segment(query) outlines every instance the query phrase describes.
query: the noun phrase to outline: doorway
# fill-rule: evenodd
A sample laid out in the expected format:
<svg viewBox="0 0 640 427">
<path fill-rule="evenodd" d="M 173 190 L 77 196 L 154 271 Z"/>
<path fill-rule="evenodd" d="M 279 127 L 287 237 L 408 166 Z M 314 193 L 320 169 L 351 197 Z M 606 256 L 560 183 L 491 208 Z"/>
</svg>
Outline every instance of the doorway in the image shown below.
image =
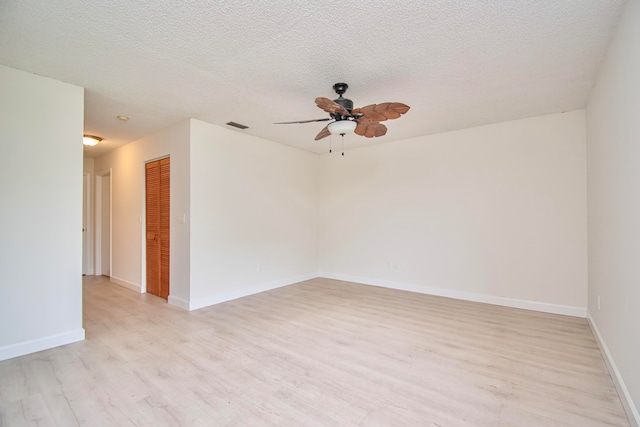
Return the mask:
<svg viewBox="0 0 640 427">
<path fill-rule="evenodd" d="M 96 275 L 111 276 L 111 210 L 112 204 L 111 181 L 111 169 L 96 174 L 96 218 L 95 241 L 95 261 Z"/>
<path fill-rule="evenodd" d="M 83 173 L 83 198 L 82 221 L 82 276 L 93 274 L 92 270 L 91 243 L 91 226 L 90 222 L 91 218 L 91 189 L 90 185 L 91 181 L 91 175 L 88 173 Z"/>
<path fill-rule="evenodd" d="M 165 158 L 145 164 L 145 179 L 146 259 L 146 288 L 147 292 L 168 300 L 169 291 L 170 237 L 170 158 Z"/>
</svg>

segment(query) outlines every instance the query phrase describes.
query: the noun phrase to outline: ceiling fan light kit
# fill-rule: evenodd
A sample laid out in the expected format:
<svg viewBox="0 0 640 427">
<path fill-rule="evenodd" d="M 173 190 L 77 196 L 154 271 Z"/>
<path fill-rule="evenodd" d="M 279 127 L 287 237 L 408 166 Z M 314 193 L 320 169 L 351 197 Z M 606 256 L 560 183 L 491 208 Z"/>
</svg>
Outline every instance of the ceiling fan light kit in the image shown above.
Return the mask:
<svg viewBox="0 0 640 427">
<path fill-rule="evenodd" d="M 327 125 L 329 132 L 334 135 L 339 135 L 344 136 L 345 134 L 353 132 L 356 129 L 357 125 L 356 121 L 346 119 L 348 120 L 341 120 L 333 122 Z"/>
<path fill-rule="evenodd" d="M 275 124 L 288 124 L 307 123 L 333 120 L 316 135 L 315 140 L 319 140 L 330 135 L 344 135 L 355 131 L 355 134 L 369 138 L 384 136 L 387 131 L 386 126 L 379 122 L 398 118 L 410 109 L 408 105 L 396 102 L 390 102 L 368 105 L 364 107 L 354 109 L 352 101 L 342 96 L 348 88 L 347 83 L 336 83 L 333 87 L 334 91 L 338 94 L 338 98 L 334 100 L 322 97 L 315 98 L 315 102 L 317 106 L 329 114 L 329 118 L 277 123 Z"/>
</svg>

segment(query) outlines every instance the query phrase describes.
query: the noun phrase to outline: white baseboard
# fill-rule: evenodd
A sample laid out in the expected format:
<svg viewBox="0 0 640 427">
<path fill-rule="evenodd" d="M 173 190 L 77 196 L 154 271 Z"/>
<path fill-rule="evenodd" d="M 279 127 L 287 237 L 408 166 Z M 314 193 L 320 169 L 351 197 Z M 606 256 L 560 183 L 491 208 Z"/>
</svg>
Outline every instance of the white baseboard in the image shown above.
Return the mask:
<svg viewBox="0 0 640 427">
<path fill-rule="evenodd" d="M 562 305 L 473 293 L 469 292 L 382 280 L 356 276 L 352 276 L 334 273 L 322 272 L 308 274 L 249 287 L 195 300 L 189 301 L 176 297 L 169 296 L 169 303 L 173 305 L 190 311 L 251 295 L 319 277 L 352 282 L 369 285 L 457 299 L 536 311 L 585 318 L 586 314 L 586 308 Z"/>
<path fill-rule="evenodd" d="M 189 310 L 189 301 L 175 296 L 169 295 L 168 298 L 168 303 L 171 305 L 181 308 L 185 310 Z"/>
<path fill-rule="evenodd" d="M 632 426 L 636 427 L 640 427 L 640 415 L 637 408 L 634 403 L 611 354 L 590 313 L 587 311 L 587 318 L 599 346 L 603 355 L 603 357 L 619 395 L 628 419 Z"/>
<path fill-rule="evenodd" d="M 58 334 L 38 339 L 18 343 L 0 347 L 0 361 L 9 359 L 33 353 L 68 344 L 84 340 L 85 338 L 85 330 L 82 328 L 76 330 Z"/>
<path fill-rule="evenodd" d="M 318 273 L 310 273 L 308 274 L 289 278 L 257 285 L 228 292 L 221 294 L 214 295 L 189 302 L 189 310 L 194 310 L 247 296 L 293 284 L 318 277 Z"/>
<path fill-rule="evenodd" d="M 550 313 L 565 315 L 582 318 L 586 317 L 586 308 L 553 304 L 540 302 L 480 294 L 463 291 L 405 283 L 376 279 L 325 272 L 321 272 L 319 277 L 352 282 L 425 294 L 483 303 Z"/>
<path fill-rule="evenodd" d="M 110 276 L 110 281 L 118 285 L 126 288 L 130 290 L 134 291 L 138 293 L 144 293 L 142 290 L 142 286 L 113 276 Z"/>
</svg>

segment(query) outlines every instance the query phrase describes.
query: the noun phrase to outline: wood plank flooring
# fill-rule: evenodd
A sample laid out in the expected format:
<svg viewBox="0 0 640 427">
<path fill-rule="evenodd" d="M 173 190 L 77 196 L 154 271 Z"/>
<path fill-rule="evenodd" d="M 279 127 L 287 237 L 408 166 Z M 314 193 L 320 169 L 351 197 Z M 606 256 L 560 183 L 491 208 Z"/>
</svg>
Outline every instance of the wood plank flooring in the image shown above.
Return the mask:
<svg viewBox="0 0 640 427">
<path fill-rule="evenodd" d="M 84 316 L 86 341 L 0 362 L 0 426 L 388 426 L 629 426 L 587 320 L 442 298 L 325 279 L 316 279 L 188 313 L 152 295 L 140 295 L 108 282 L 104 277 L 86 277 L 84 283 Z"/>
</svg>

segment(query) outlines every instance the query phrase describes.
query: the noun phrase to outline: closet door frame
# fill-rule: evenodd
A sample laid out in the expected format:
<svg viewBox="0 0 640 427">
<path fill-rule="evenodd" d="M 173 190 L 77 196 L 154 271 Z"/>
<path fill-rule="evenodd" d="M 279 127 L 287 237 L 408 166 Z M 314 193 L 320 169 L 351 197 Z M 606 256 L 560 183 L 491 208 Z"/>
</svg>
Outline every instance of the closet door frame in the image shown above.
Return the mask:
<svg viewBox="0 0 640 427">
<path fill-rule="evenodd" d="M 166 157 L 145 163 L 145 239 L 146 257 L 145 261 L 146 271 L 146 291 L 167 300 L 170 290 L 170 168 L 170 158 Z"/>
</svg>

